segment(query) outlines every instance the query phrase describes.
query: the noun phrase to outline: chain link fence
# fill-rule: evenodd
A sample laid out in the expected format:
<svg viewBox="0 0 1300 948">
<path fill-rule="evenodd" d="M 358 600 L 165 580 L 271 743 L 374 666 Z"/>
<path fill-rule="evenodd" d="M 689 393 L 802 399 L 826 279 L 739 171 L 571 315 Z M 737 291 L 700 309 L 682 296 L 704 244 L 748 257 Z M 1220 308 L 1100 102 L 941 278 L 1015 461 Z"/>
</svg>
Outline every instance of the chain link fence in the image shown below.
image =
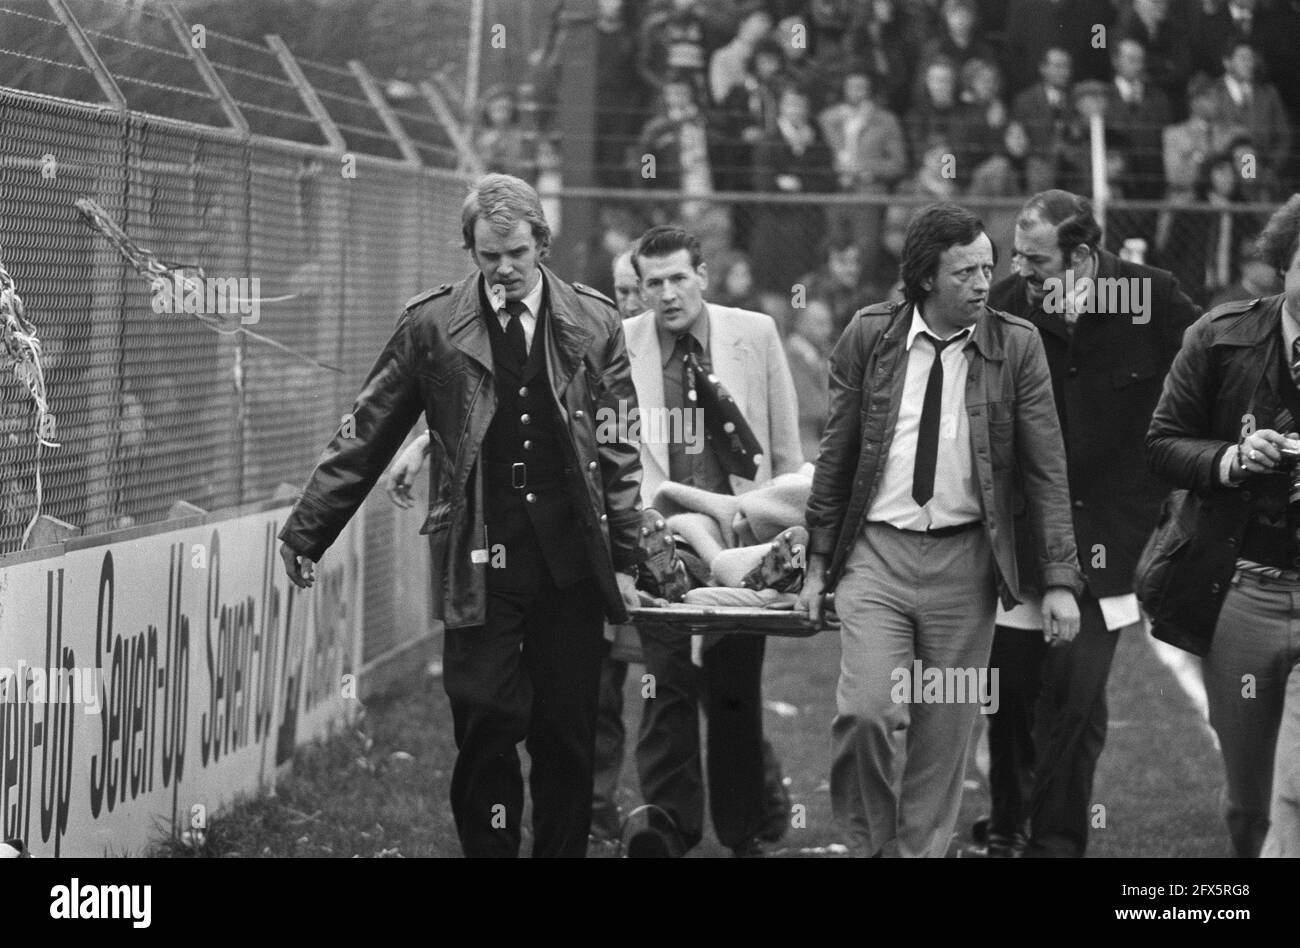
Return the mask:
<svg viewBox="0 0 1300 948">
<path fill-rule="evenodd" d="M 338 150 L 0 87 L 0 257 L 37 335 L 52 427 L 42 432 L 35 400 L 7 359 L 0 383 L 0 554 L 17 552 L 37 514 L 55 518 L 86 535 L 164 520 L 178 501 L 212 512 L 270 498 L 283 484 L 301 485 L 392 330 L 402 303 L 425 286 L 459 278 L 467 270 L 458 227 L 464 181 L 451 171 L 380 156 Z M 182 305 L 160 307 L 159 288 L 130 267 L 116 246 L 82 220 L 75 202 L 89 197 L 137 244 L 166 264 L 202 269 L 210 287 L 216 278 L 239 284 L 225 300 L 244 327 L 291 349 L 294 356 L 240 332 L 216 332 Z M 367 502 L 366 517 L 366 662 L 430 631 L 396 628 L 394 515 L 388 499 L 377 493 Z M 425 157 L 442 147 L 435 138 L 416 141 Z M 337 366 L 334 373 L 307 360 Z"/>
</svg>

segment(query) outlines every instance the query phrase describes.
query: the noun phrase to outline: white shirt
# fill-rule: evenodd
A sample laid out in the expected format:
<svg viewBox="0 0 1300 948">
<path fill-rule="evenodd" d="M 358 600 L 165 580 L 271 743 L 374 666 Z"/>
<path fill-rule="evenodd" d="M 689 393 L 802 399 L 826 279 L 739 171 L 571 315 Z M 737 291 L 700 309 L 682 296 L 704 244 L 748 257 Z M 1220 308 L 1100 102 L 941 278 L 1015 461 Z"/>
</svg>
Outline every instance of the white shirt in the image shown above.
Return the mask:
<svg viewBox="0 0 1300 948">
<path fill-rule="evenodd" d="M 526 311 L 520 314 L 520 320 L 524 330 L 526 346 L 526 351 L 530 352 L 536 325 L 536 315 L 540 310 L 543 288 L 542 275 L 539 269 L 533 288 L 525 296 L 522 301 Z M 491 293 L 490 288 L 485 288 L 486 296 L 496 315 L 503 331 L 508 327 L 510 316 L 504 306 L 505 302 L 504 298 L 499 299 Z"/>
<path fill-rule="evenodd" d="M 943 383 L 939 436 L 933 496 L 923 508 L 917 505 L 912 495 L 917 444 L 926 388 L 936 349 L 930 342 L 915 344 L 922 333 L 933 339 L 918 307 L 914 308 L 906 343 L 908 353 L 905 379 L 897 423 L 878 492 L 868 511 L 868 520 L 885 522 L 901 529 L 920 531 L 955 526 L 983 519 L 983 508 L 975 476 L 965 394 L 969 366 L 963 349 L 970 344 L 968 328 L 966 342 L 950 344 L 942 351 Z"/>
<path fill-rule="evenodd" d="M 1241 82 L 1231 76 L 1224 75 L 1225 84 L 1234 103 L 1240 108 L 1245 107 L 1246 103 L 1246 98 L 1252 91 L 1249 85 Z"/>
<path fill-rule="evenodd" d="M 1127 104 L 1133 104 L 1135 100 L 1140 97 L 1142 91 L 1142 87 L 1140 83 L 1131 82 L 1125 78 L 1116 76 L 1115 83 L 1122 99 Z"/>
</svg>

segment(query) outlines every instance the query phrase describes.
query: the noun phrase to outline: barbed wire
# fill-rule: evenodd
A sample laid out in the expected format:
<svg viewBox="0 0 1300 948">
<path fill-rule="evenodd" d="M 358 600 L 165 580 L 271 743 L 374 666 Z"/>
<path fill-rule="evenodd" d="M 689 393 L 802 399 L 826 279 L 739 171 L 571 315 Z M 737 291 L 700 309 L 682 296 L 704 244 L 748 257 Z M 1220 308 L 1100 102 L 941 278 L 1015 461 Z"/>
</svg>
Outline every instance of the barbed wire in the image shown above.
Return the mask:
<svg viewBox="0 0 1300 948">
<path fill-rule="evenodd" d="M 21 59 L 88 73 L 90 69 L 83 65 L 55 60 L 22 51 L 18 51 L 0 47 L 0 52 Z"/>
</svg>

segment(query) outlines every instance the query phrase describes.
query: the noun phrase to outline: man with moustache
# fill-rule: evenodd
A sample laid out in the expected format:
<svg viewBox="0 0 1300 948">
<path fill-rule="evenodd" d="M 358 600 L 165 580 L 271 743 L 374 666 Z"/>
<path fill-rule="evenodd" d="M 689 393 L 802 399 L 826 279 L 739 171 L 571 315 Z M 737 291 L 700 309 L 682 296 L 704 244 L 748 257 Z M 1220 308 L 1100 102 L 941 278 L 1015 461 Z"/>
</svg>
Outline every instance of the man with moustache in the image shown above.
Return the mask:
<svg viewBox="0 0 1300 948">
<path fill-rule="evenodd" d="M 1133 586 L 1134 567 L 1167 491 L 1143 464 L 1128 463 L 1144 451 L 1146 434 L 1165 376 L 1198 310 L 1169 272 L 1121 260 L 1100 247 L 1101 230 L 1087 198 L 1058 189 L 1036 193 L 1022 207 L 1014 230 L 1014 272 L 990 289 L 989 305 L 1029 320 L 1040 334 L 1051 373 L 1055 404 L 1064 438 L 1074 529 L 1088 588 L 1080 597 L 1081 630 L 1071 643 L 1042 641 L 1034 595 L 1013 610 L 999 612 L 991 663 L 1001 669 L 1002 703 L 989 722 L 991 804 L 987 841 L 989 856 L 1082 856 L 1086 850 L 1093 775 L 1107 732 L 1106 682 L 1120 631 L 1142 626 Z M 1026 592 L 1040 589 L 1025 520 L 1019 520 L 1019 546 Z M 1125 288 L 1121 296 L 1096 291 L 1099 279 Z"/>
<path fill-rule="evenodd" d="M 897 675 L 918 661 L 932 669 L 982 669 L 988 664 L 997 598 L 1009 607 L 1022 597 L 1014 546 L 1013 505 L 1017 486 L 1032 510 L 1037 564 L 1044 581 L 1043 618 L 1049 636 L 1070 641 L 1078 631 L 1079 613 L 1073 595 L 1083 589 L 1071 526 L 1064 456 L 1042 343 L 1031 324 L 987 305 L 995 250 L 978 217 L 953 203 L 923 208 L 908 227 L 901 264 L 905 301 L 872 305 L 857 313 L 831 354 L 830 409 L 808 504 L 809 562 L 799 605 L 819 619 L 823 594 L 833 591 L 841 626 L 842 653 L 830 783 L 834 815 L 844 824 L 853 855 L 944 856 L 959 812 L 967 753 L 977 709 L 973 699 L 901 702 L 895 698 Z M 905 732 L 905 759 L 898 768 L 899 731 Z"/>
<path fill-rule="evenodd" d="M 540 263 L 548 250 L 551 232 L 535 189 L 516 177 L 490 173 L 475 184 L 461 207 L 462 236 L 476 272 L 410 300 L 349 414 L 352 423 L 333 437 L 280 533 L 286 572 L 297 587 L 313 585 L 313 567 L 366 497 L 422 412 L 430 429 L 422 444 L 431 454 L 429 512 L 423 529 L 430 537 L 435 617 L 445 621 L 444 683 L 450 702 L 458 751 L 451 787 L 452 811 L 466 856 L 518 856 L 525 793 L 516 745 L 527 739 L 533 802 L 534 856 L 585 856 L 591 815 L 594 735 L 605 620 L 622 623 L 638 602 L 634 577 L 639 551 L 641 465 L 636 446 L 621 429 L 614 438 L 597 438 L 595 415 L 604 406 L 636 406 L 620 320 L 608 298 L 584 286 L 567 284 Z"/>
</svg>

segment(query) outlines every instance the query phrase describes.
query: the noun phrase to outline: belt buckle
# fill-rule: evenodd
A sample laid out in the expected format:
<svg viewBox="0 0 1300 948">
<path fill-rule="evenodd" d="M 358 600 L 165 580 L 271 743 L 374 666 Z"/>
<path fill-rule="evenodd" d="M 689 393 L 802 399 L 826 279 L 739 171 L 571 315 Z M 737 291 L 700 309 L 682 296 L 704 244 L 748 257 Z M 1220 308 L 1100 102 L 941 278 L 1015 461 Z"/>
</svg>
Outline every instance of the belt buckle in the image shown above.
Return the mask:
<svg viewBox="0 0 1300 948">
<path fill-rule="evenodd" d="M 514 462 L 511 469 L 512 483 L 512 487 L 518 489 L 522 488 L 526 486 L 526 466 L 524 462 Z"/>
</svg>

